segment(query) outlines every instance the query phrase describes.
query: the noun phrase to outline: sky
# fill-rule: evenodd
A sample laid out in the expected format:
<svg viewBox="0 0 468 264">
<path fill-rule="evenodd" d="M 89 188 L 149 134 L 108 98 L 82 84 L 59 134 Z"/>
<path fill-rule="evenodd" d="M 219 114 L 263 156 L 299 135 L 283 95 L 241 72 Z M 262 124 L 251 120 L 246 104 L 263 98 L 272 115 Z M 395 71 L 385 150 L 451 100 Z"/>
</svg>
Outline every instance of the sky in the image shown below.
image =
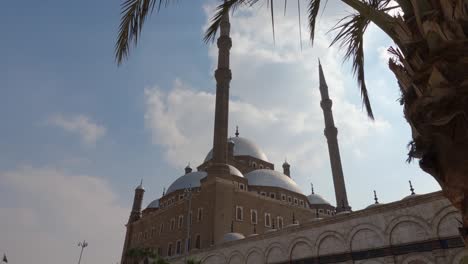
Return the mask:
<svg viewBox="0 0 468 264">
<path fill-rule="evenodd" d="M 120 259 L 125 229 L 135 189 L 142 178 L 146 189 L 144 205 L 161 196 L 163 190 L 182 174 L 187 163 L 198 166 L 212 147 L 215 84 L 213 76 L 217 57 L 216 45 L 203 43 L 202 37 L 215 6 L 215 0 L 179 1 L 155 14 L 147 21 L 138 45 L 122 65 L 118 67 L 113 57 L 120 12 L 118 2 L 109 0 L 93 1 L 26 0 L 4 2 L 0 11 L 0 30 L 3 35 L 0 45 L 0 243 L 0 254 L 6 252 L 10 263 L 73 263 L 79 258 L 78 242 L 85 240 L 89 243 L 81 263 L 117 263 Z M 337 1 L 330 1 L 321 16 L 313 48 L 307 38 L 307 24 L 302 20 L 302 50 L 300 43 L 297 7 L 289 0 L 286 15 L 278 8 L 276 12 L 274 42 L 268 9 L 263 4 L 236 12 L 231 19 L 231 66 L 233 77 L 231 84 L 229 131 L 233 136 L 237 124 L 241 136 L 251 139 L 264 151 L 278 171 L 286 158 L 291 165 L 291 175 L 306 195 L 310 193 L 310 182 L 316 191 L 331 202 L 335 202 L 318 87 L 318 58 L 322 63 L 333 107 L 349 201 L 354 210 L 360 210 L 372 203 L 375 189 L 381 203 L 396 201 L 409 194 L 408 180 L 412 181 L 417 193 L 429 193 L 440 189 L 435 180 L 420 170 L 416 163 L 405 163 L 411 132 L 403 117 L 396 80 L 387 66 L 388 57 L 387 48 L 393 44 L 377 27 L 370 26 L 365 36 L 366 79 L 376 120 L 370 121 L 361 106 L 359 90 L 348 63 L 342 63 L 342 51 L 339 46 L 328 47 L 335 33 L 329 31 L 339 18 L 352 12 Z"/>
</svg>

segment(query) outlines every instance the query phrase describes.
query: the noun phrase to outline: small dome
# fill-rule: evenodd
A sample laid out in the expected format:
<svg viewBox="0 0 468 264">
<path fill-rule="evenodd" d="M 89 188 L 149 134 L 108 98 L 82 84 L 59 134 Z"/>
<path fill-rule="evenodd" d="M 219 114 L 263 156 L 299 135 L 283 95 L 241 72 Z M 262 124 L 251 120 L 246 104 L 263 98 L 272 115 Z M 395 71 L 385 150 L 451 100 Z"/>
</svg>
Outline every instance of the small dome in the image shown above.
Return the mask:
<svg viewBox="0 0 468 264">
<path fill-rule="evenodd" d="M 159 199 L 155 199 L 157 200 L 153 200 L 147 207 L 147 209 L 155 209 L 159 208 L 160 202 L 159 204 Z"/>
<path fill-rule="evenodd" d="M 303 194 L 301 190 L 297 184 L 289 177 L 280 172 L 274 170 L 266 169 L 258 169 L 260 170 L 255 170 L 248 173 L 244 176 L 248 179 L 248 186 L 261 186 L 276 187 L 288 190 L 296 193 Z"/>
<path fill-rule="evenodd" d="M 307 196 L 308 200 L 311 205 L 330 205 L 330 203 L 324 199 L 321 195 L 315 194 L 314 193 Z"/>
<path fill-rule="evenodd" d="M 268 159 L 264 152 L 253 142 L 245 138 L 241 137 L 232 137 L 228 139 L 234 143 L 234 147 L 233 152 L 234 156 L 250 156 L 264 161 L 268 161 Z M 210 160 L 211 158 L 212 160 L 212 150 L 210 150 L 205 159 L 205 162 Z"/>
<path fill-rule="evenodd" d="M 374 203 L 366 207 L 366 209 L 377 207 L 382 205 L 384 204 L 378 203 Z"/>
<path fill-rule="evenodd" d="M 226 233 L 223 237 L 223 242 L 227 242 L 243 239 L 246 237 L 243 234 L 239 233 Z"/>
<path fill-rule="evenodd" d="M 179 177 L 179 178 L 174 181 L 169 187 L 166 192 L 166 194 L 168 194 L 178 190 L 183 190 L 181 189 L 200 187 L 200 180 L 208 175 L 207 174 L 207 173 L 203 171 L 194 171 L 196 172 L 191 172 Z"/>
<path fill-rule="evenodd" d="M 336 216 L 341 215 L 350 214 L 352 212 L 348 211 L 342 211 L 335 214 L 338 215 Z"/>
<path fill-rule="evenodd" d="M 402 200 L 405 200 L 417 197 L 418 196 L 420 195 L 417 194 L 411 194 L 409 195 L 404 197 Z"/>
<path fill-rule="evenodd" d="M 233 175 L 240 177 L 244 177 L 244 176 L 241 171 L 240 171 L 235 167 L 231 165 L 228 165 L 230 170 L 230 174 Z"/>
</svg>

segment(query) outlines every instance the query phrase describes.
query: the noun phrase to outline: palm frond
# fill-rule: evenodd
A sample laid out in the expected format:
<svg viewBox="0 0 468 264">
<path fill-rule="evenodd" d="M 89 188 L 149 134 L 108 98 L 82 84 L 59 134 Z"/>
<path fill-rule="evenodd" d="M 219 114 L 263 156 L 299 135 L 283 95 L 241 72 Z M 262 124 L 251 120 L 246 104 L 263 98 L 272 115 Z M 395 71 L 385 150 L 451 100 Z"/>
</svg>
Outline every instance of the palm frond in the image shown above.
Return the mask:
<svg viewBox="0 0 468 264">
<path fill-rule="evenodd" d="M 118 64 L 120 65 L 130 52 L 130 46 L 132 42 L 136 45 L 144 23 L 149 14 L 153 11 L 157 4 L 158 11 L 163 3 L 166 5 L 172 0 L 125 0 L 121 5 L 121 19 L 119 27 L 119 31 L 117 41 L 115 47 L 115 57 Z"/>
<path fill-rule="evenodd" d="M 365 81 L 364 60 L 364 47 L 363 38 L 365 31 L 371 20 L 369 17 L 361 13 L 355 13 L 347 16 L 340 20 L 332 30 L 339 30 L 339 33 L 335 37 L 330 46 L 340 42 L 340 47 L 346 50 L 344 61 L 352 59 L 352 66 L 353 74 L 356 76 L 360 90 L 363 104 L 370 119 L 374 119 L 373 111 L 371 106 L 367 88 Z M 390 2 L 390 0 L 368 0 L 361 2 L 377 11 L 384 10 Z"/>
<path fill-rule="evenodd" d="M 309 0 L 308 13 L 309 22 L 310 38 L 312 45 L 314 40 L 316 24 L 318 14 L 320 7 L 321 0 Z"/>
<path fill-rule="evenodd" d="M 361 93 L 361 97 L 367 113 L 370 118 L 374 119 L 373 113 L 369 98 L 365 81 L 364 64 L 364 59 L 363 36 L 366 29 L 370 21 L 365 17 L 359 14 L 353 14 L 347 16 L 339 21 L 337 25 L 331 30 L 340 30 L 332 42 L 330 46 L 340 42 L 340 47 L 346 50 L 344 60 L 352 59 L 352 67 L 354 75 L 356 76 Z"/>
<path fill-rule="evenodd" d="M 234 12 L 236 8 L 240 6 L 241 4 L 245 4 L 252 5 L 259 1 L 260 0 L 226 0 L 221 4 L 217 6 L 215 14 L 211 20 L 211 24 L 205 32 L 204 40 L 206 43 L 210 42 L 214 42 L 216 38 L 216 34 L 219 28 L 223 15 L 229 13 L 229 10 L 230 11 Z"/>
</svg>

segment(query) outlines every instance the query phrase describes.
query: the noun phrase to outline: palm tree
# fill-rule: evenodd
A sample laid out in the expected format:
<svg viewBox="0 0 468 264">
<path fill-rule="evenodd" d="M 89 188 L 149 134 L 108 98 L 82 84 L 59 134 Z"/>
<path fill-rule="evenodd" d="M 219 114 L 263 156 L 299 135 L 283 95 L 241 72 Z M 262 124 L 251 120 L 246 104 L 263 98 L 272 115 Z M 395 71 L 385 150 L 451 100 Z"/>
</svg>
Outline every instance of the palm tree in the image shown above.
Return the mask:
<svg viewBox="0 0 468 264">
<path fill-rule="evenodd" d="M 363 103 L 369 118 L 374 118 L 365 82 L 363 36 L 369 23 L 373 23 L 388 35 L 396 45 L 388 49 L 393 57 L 389 61 L 389 67 L 396 77 L 401 94 L 401 103 L 404 107 L 404 115 L 412 130 L 412 139 L 409 145 L 408 161 L 418 158 L 420 167 L 435 178 L 441 186 L 444 194 L 463 214 L 463 226 L 460 230 L 468 247 L 468 36 L 468 0 L 342 0 L 340 1 L 357 12 L 343 18 L 334 29 L 337 34 L 331 44 L 338 44 L 346 50 L 344 60 L 351 60 L 353 70 L 359 86 Z M 122 7 L 122 17 L 116 47 L 116 60 L 119 65 L 128 56 L 131 41 L 136 44 L 146 17 L 155 9 L 159 11 L 162 5 L 167 5 L 172 0 L 124 0 Z M 211 23 L 205 35 L 205 42 L 214 40 L 223 15 L 242 6 L 252 6 L 260 0 L 226 0 L 218 6 Z M 305 0 L 307 4 L 308 22 L 310 39 L 313 43 L 317 18 L 320 9 L 325 7 L 327 0 Z M 274 0 L 265 0 L 269 4 L 274 35 Z M 400 14 L 392 16 L 387 11 L 397 8 L 401 10 Z"/>
</svg>

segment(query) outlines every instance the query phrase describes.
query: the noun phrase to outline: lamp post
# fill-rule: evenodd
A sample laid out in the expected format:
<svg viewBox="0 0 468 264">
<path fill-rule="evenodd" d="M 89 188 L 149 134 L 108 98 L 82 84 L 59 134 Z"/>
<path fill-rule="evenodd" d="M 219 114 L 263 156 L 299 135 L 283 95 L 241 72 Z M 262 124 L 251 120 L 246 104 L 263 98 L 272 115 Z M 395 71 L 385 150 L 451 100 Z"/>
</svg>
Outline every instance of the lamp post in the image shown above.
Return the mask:
<svg viewBox="0 0 468 264">
<path fill-rule="evenodd" d="M 84 249 L 84 248 L 88 246 L 88 244 L 84 239 L 83 242 L 79 242 L 78 245 L 80 248 L 81 246 L 81 250 L 79 259 L 78 264 L 80 264 L 82 256 Z"/>
<path fill-rule="evenodd" d="M 184 263 L 188 262 L 187 261 L 187 257 L 189 253 L 189 244 L 190 236 L 191 218 L 191 207 L 192 189 L 190 185 L 189 188 L 184 189 L 185 197 L 188 201 L 187 221 L 187 233 L 185 250 L 184 259 Z"/>
</svg>

